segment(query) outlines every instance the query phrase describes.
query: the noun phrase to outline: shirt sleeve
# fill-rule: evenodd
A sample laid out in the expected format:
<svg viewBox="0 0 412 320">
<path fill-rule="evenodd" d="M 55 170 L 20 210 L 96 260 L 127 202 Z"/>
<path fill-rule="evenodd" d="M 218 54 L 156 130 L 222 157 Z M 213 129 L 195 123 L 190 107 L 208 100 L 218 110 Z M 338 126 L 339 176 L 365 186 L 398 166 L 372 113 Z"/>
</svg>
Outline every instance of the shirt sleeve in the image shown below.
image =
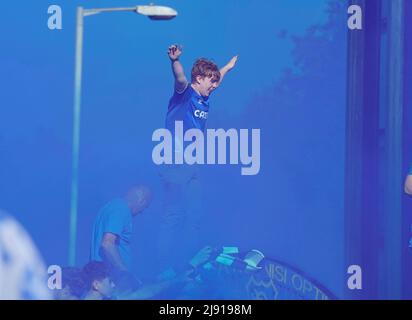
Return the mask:
<svg viewBox="0 0 412 320">
<path fill-rule="evenodd" d="M 126 216 L 128 213 L 122 208 L 117 207 L 113 208 L 110 208 L 105 214 L 103 222 L 103 233 L 112 233 L 118 236 L 120 236 L 125 227 Z"/>
<path fill-rule="evenodd" d="M 189 90 L 189 84 L 188 82 L 185 88 L 185 89 L 179 92 L 175 90 L 173 95 L 173 99 L 178 100 L 183 100 L 188 96 Z"/>
<path fill-rule="evenodd" d="M 179 91 L 175 89 L 174 92 L 175 90 L 175 94 L 181 95 L 182 94 L 187 90 L 189 86 L 189 82 L 187 80 L 185 88 L 183 90 Z"/>
</svg>

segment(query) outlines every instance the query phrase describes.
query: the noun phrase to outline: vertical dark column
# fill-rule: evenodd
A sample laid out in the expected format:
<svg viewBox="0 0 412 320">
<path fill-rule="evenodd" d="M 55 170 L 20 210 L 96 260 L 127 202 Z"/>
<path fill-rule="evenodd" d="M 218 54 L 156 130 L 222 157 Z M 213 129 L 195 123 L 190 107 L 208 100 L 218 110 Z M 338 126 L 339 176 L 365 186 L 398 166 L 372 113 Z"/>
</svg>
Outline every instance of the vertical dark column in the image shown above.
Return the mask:
<svg viewBox="0 0 412 320">
<path fill-rule="evenodd" d="M 404 101 L 403 124 L 403 164 L 402 171 L 404 178 L 412 161 L 412 1 L 405 1 L 405 28 L 404 67 Z M 412 299 L 412 248 L 408 248 L 408 242 L 412 235 L 411 224 L 412 226 L 412 197 L 404 195 L 402 205 L 403 223 L 402 252 L 403 259 L 402 272 L 403 278 L 402 282 L 403 286 L 403 299 Z"/>
<path fill-rule="evenodd" d="M 388 52 L 387 69 L 387 78 L 380 90 L 387 90 L 386 98 L 380 104 L 386 115 L 384 140 L 384 160 L 384 169 L 382 173 L 383 189 L 383 199 L 384 199 L 382 228 L 384 237 L 382 275 L 383 285 L 380 297 L 386 299 L 401 299 L 402 277 L 402 207 L 403 182 L 402 165 L 402 129 L 404 96 L 403 91 L 404 41 L 404 0 L 391 0 L 389 3 L 387 52 Z"/>
<path fill-rule="evenodd" d="M 380 1 L 352 0 L 348 5 L 357 4 L 363 9 L 363 30 L 349 30 L 348 41 L 348 71 L 347 94 L 346 135 L 345 179 L 345 273 L 348 265 L 360 265 L 362 269 L 363 283 L 363 290 L 349 290 L 345 284 L 346 299 L 358 299 L 377 298 L 378 290 L 378 250 L 379 206 L 377 202 L 379 170 L 379 85 L 381 24 L 380 13 Z"/>
</svg>

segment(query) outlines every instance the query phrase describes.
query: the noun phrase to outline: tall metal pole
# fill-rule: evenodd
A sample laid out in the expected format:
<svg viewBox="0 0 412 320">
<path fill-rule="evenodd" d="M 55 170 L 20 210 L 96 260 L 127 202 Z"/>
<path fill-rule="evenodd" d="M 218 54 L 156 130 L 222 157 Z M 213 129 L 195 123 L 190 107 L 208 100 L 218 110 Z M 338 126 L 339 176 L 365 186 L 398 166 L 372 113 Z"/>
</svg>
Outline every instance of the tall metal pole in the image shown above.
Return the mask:
<svg viewBox="0 0 412 320">
<path fill-rule="evenodd" d="M 73 134 L 72 157 L 72 168 L 71 191 L 70 225 L 69 254 L 69 265 L 74 266 L 76 262 L 76 248 L 78 205 L 78 183 L 79 157 L 80 135 L 81 98 L 82 65 L 83 33 L 84 15 L 84 11 L 82 7 L 78 7 L 77 12 L 76 37 L 75 68 L 74 91 L 73 123 Z"/>
</svg>

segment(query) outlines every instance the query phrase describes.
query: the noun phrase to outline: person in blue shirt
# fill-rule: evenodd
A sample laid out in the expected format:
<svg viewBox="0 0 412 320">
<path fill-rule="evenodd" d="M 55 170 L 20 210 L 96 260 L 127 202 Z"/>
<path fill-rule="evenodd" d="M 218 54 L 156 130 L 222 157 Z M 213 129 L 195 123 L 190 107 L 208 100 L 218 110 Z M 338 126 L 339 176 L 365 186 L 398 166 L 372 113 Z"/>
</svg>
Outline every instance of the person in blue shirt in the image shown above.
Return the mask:
<svg viewBox="0 0 412 320">
<path fill-rule="evenodd" d="M 212 92 L 218 88 L 226 74 L 235 67 L 238 57 L 233 57 L 228 64 L 219 70 L 216 64 L 210 60 L 203 58 L 197 59 L 192 68 L 190 83 L 186 78 L 183 67 L 179 59 L 182 53 L 181 47 L 177 45 L 169 46 L 168 54 L 172 64 L 172 69 L 175 81 L 174 86 L 174 93 L 169 102 L 166 118 L 166 128 L 174 133 L 175 121 L 183 121 L 183 131 L 194 128 L 204 131 L 209 112 L 209 98 Z"/>
<path fill-rule="evenodd" d="M 199 182 L 197 169 L 196 165 L 176 164 L 161 167 L 161 177 L 165 192 L 163 216 L 160 228 L 158 247 L 159 268 L 164 268 L 185 261 L 197 251 L 202 245 L 199 241 L 199 235 L 201 220 L 201 196 L 202 192 Z M 210 108 L 209 97 L 221 84 L 223 79 L 228 72 L 234 68 L 239 56 L 235 56 L 220 70 L 217 65 L 210 60 L 203 58 L 197 59 L 192 68 L 190 82 L 186 76 L 180 58 L 182 54 L 182 48 L 177 45 L 173 45 L 168 48 L 168 53 L 174 77 L 174 92 L 168 104 L 165 127 L 174 135 L 177 122 L 183 126 L 182 135 L 189 129 L 205 130 Z M 185 143 L 175 138 L 174 145 L 175 159 L 183 155 Z"/>
<path fill-rule="evenodd" d="M 152 192 L 147 186 L 137 186 L 130 189 L 124 198 L 115 199 L 106 204 L 99 212 L 95 220 L 93 229 L 91 242 L 90 261 L 104 261 L 114 273 L 119 272 L 130 272 L 132 259 L 131 249 L 130 245 L 132 232 L 132 218 L 141 213 L 150 205 L 152 197 Z"/>
</svg>

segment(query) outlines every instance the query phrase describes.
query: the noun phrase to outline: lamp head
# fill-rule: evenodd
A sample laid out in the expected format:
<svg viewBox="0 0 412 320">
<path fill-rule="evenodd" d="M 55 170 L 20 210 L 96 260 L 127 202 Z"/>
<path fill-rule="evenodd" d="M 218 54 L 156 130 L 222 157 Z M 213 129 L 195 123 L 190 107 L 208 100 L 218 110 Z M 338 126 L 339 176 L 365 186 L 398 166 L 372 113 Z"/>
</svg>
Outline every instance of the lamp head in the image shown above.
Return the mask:
<svg viewBox="0 0 412 320">
<path fill-rule="evenodd" d="M 163 6 L 159 6 L 151 4 L 151 5 L 136 6 L 136 13 L 144 15 L 148 17 L 152 20 L 170 20 L 176 17 L 178 13 L 177 12 L 177 11 L 169 7 Z"/>
</svg>

